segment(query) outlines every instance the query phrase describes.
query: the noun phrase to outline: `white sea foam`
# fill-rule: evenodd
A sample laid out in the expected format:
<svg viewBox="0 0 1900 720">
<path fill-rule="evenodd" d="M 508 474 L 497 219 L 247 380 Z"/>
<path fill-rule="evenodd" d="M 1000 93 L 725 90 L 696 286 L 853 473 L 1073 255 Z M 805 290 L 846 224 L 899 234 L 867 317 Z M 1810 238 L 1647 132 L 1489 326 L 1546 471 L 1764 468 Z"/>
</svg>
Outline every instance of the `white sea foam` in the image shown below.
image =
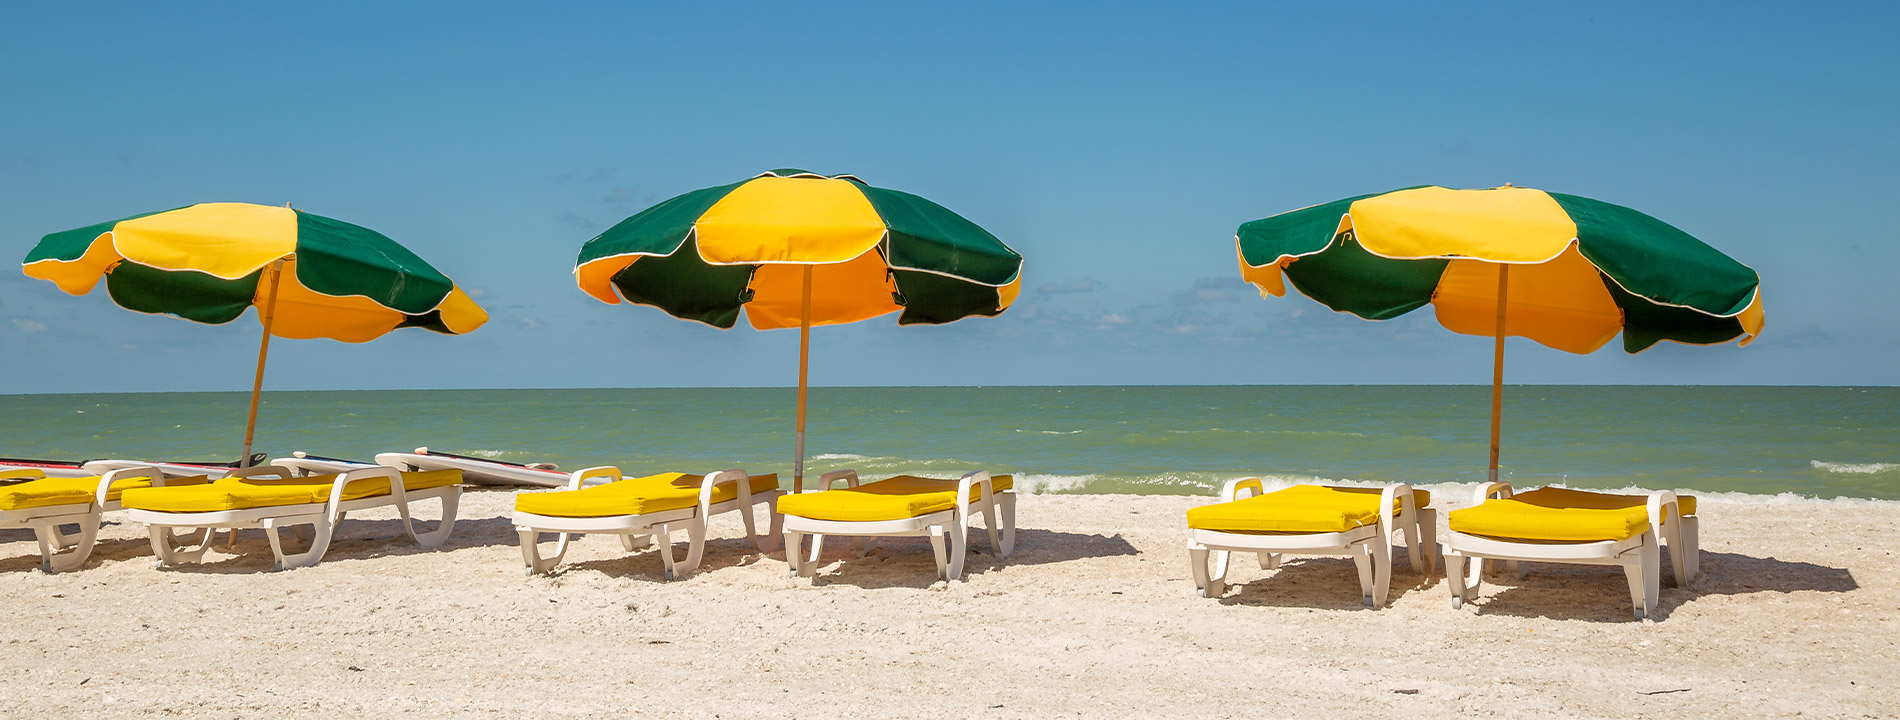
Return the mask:
<svg viewBox="0 0 1900 720">
<path fill-rule="evenodd" d="M 812 456 L 811 460 L 816 461 L 839 460 L 865 460 L 872 459 L 871 457 L 857 454 L 845 453 L 826 453 Z"/>
<path fill-rule="evenodd" d="M 1320 484 L 1345 487 L 1383 488 L 1384 483 L 1351 479 L 1298 475 L 1219 476 L 1196 478 L 1168 474 L 1124 479 L 1109 479 L 1091 475 L 1074 476 L 1018 474 L 1023 479 L 1022 492 L 1043 493 L 1089 493 L 1093 486 L 1116 487 L 1114 491 L 1144 494 L 1139 487 L 1184 486 L 1203 488 L 1211 499 L 1227 481 L 1242 477 L 1259 477 L 1266 493 L 1302 484 Z M 1676 494 L 1693 496 L 1705 502 L 1760 505 L 1819 504 L 1843 506 L 1866 506 L 1889 507 L 1900 506 L 1900 501 L 1844 497 L 1822 498 L 1789 492 L 1774 494 L 1757 494 L 1741 492 L 1717 492 L 1675 487 Z M 1434 507 L 1465 506 L 1481 483 L 1444 482 L 1412 485 L 1416 489 L 1432 492 Z M 1656 489 L 1629 486 L 1621 488 L 1580 487 L 1574 489 L 1625 495 L 1645 495 Z M 1543 485 L 1539 484 L 1517 488 L 1524 491 Z M 1569 487 L 1561 483 L 1547 483 L 1552 486 Z"/>
<path fill-rule="evenodd" d="M 1032 494 L 1071 492 L 1081 489 L 1098 480 L 1096 475 L 1081 475 L 1077 476 L 1025 473 L 1015 473 L 1013 477 L 1018 492 Z"/>
<path fill-rule="evenodd" d="M 1817 469 L 1837 473 L 1860 474 L 1875 474 L 1900 469 L 1900 463 L 1842 463 L 1813 460 L 1810 465 Z"/>
<path fill-rule="evenodd" d="M 1060 431 L 1056 430 L 1032 430 L 1016 429 L 1015 432 L 1020 433 L 1030 433 L 1050 435 L 1069 435 L 1078 434 L 1084 432 L 1083 430 Z"/>
</svg>

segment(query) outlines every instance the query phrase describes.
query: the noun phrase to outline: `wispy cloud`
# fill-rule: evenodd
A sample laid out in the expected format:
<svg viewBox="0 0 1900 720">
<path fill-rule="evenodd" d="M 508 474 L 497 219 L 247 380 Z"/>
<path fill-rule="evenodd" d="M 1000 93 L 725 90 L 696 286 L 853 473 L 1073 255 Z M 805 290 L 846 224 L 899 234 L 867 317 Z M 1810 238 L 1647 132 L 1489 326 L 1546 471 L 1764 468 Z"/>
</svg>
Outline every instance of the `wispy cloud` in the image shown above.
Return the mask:
<svg viewBox="0 0 1900 720">
<path fill-rule="evenodd" d="M 593 231 L 603 229 L 593 219 L 570 210 L 561 212 L 554 217 L 555 221 L 560 224 L 582 230 Z"/>
<path fill-rule="evenodd" d="M 1225 302 L 1244 298 L 1246 294 L 1241 291 L 1247 284 L 1235 277 L 1205 277 L 1197 280 L 1187 289 L 1170 294 L 1171 302 L 1180 305 L 1195 305 L 1218 302 Z"/>
<path fill-rule="evenodd" d="M 44 324 L 27 318 L 13 317 L 10 322 L 24 332 L 31 334 L 45 331 L 48 327 Z"/>
<path fill-rule="evenodd" d="M 1104 284 L 1092 278 L 1078 278 L 1078 279 L 1057 283 L 1046 283 L 1038 286 L 1036 293 L 1046 295 L 1075 294 L 1094 292 L 1103 288 Z"/>
</svg>

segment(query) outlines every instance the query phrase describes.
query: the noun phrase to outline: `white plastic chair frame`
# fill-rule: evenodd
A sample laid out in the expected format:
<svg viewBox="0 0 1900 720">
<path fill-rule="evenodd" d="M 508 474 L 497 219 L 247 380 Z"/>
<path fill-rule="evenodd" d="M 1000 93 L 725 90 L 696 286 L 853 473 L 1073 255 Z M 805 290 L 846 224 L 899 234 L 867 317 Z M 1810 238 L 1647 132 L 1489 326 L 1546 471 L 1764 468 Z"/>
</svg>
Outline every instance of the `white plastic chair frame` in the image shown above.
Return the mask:
<svg viewBox="0 0 1900 720">
<path fill-rule="evenodd" d="M 1188 546 L 1193 580 L 1201 597 L 1220 598 L 1226 591 L 1225 580 L 1232 552 L 1255 552 L 1262 569 L 1278 569 L 1282 554 L 1317 555 L 1346 555 L 1356 563 L 1362 591 L 1362 605 L 1376 609 L 1386 606 L 1392 573 L 1391 542 L 1395 533 L 1402 534 L 1411 568 L 1429 574 L 1435 566 L 1436 542 L 1436 511 L 1431 508 L 1415 508 L 1411 485 L 1402 483 L 1385 486 L 1380 495 L 1381 510 L 1375 523 L 1343 532 L 1315 533 L 1239 533 L 1190 528 Z M 1231 480 L 1224 485 L 1220 495 L 1222 503 L 1264 494 L 1261 479 L 1254 477 Z"/>
<path fill-rule="evenodd" d="M 108 499 L 111 484 L 120 480 L 142 478 L 150 479 L 154 486 L 164 486 L 166 474 L 152 466 L 132 466 L 108 471 L 101 475 L 93 497 L 86 502 L 0 511 L 0 527 L 20 527 L 32 529 L 37 540 L 42 559 L 41 570 L 49 574 L 74 570 L 83 566 L 95 546 L 104 512 L 120 509 L 119 501 Z M 46 475 L 36 470 L 26 469 L 8 472 L 9 479 L 26 478 L 30 480 L 43 479 Z M 78 525 L 77 533 L 67 533 L 61 529 L 66 525 Z"/>
<path fill-rule="evenodd" d="M 572 534 L 619 534 L 624 549 L 630 553 L 650 543 L 657 545 L 668 581 L 695 573 L 701 564 L 708 520 L 714 515 L 739 510 L 748 538 L 762 554 L 775 551 L 783 518 L 776 510 L 775 499 L 784 493 L 778 489 L 753 494 L 746 471 L 735 469 L 708 474 L 702 481 L 696 506 L 642 514 L 589 517 L 561 517 L 515 511 L 513 517 L 528 575 L 543 574 L 558 566 L 566 551 Z M 625 477 L 616 466 L 600 466 L 573 472 L 564 491 L 578 490 L 595 478 L 606 478 L 601 484 L 621 481 Z M 670 532 L 683 526 L 689 533 L 689 548 L 684 562 L 676 562 L 672 552 Z M 770 516 L 771 530 L 763 535 L 757 533 L 752 508 L 763 503 Z M 710 501 L 716 485 L 733 482 L 738 495 L 733 499 L 717 503 Z M 552 554 L 544 557 L 539 550 L 539 534 L 556 532 L 559 536 Z"/>
<path fill-rule="evenodd" d="M 814 577 L 826 534 L 857 537 L 858 557 L 864 557 L 875 545 L 864 538 L 911 536 L 925 536 L 931 540 L 939 577 L 947 581 L 956 580 L 961 576 L 967 551 L 967 533 L 972 515 L 983 515 L 993 554 L 1006 559 L 1013 551 L 1015 536 L 1015 512 L 1016 494 L 1012 488 L 999 493 L 994 490 L 990 472 L 974 471 L 963 475 L 958 481 L 956 507 L 911 518 L 882 521 L 829 521 L 786 515 L 784 525 L 786 556 L 792 577 Z M 820 479 L 820 492 L 831 489 L 836 480 L 844 480 L 851 489 L 860 485 L 858 473 L 852 468 L 825 473 Z M 800 552 L 804 536 L 813 536 L 809 556 Z M 969 502 L 972 488 L 980 488 L 981 496 L 975 504 Z"/>
<path fill-rule="evenodd" d="M 1509 571 L 1520 580 L 1529 574 L 1519 563 L 1528 561 L 1621 566 L 1625 573 L 1636 620 L 1652 617 L 1660 591 L 1660 565 L 1661 545 L 1669 548 L 1676 585 L 1685 588 L 1699 570 L 1698 523 L 1694 516 L 1680 516 L 1678 498 L 1673 491 L 1662 490 L 1649 493 L 1646 507 L 1651 528 L 1636 536 L 1622 540 L 1568 543 L 1564 542 L 1517 540 L 1449 531 L 1445 541 L 1447 572 L 1454 610 L 1478 596 L 1486 558 L 1505 561 Z M 1477 487 L 1473 497 L 1473 507 L 1491 499 L 1508 499 L 1514 494 L 1509 482 L 1489 482 Z"/>
<path fill-rule="evenodd" d="M 418 490 L 404 489 L 400 471 L 390 467 L 378 466 L 339 474 L 334 480 L 326 502 L 202 512 L 170 512 L 128 508 L 129 519 L 145 524 L 160 568 L 201 561 L 210 546 L 215 530 L 264 529 L 275 560 L 273 571 L 312 566 L 323 559 L 336 527 L 348 513 L 382 507 L 395 507 L 402 521 L 404 530 L 423 550 L 435 550 L 447 540 L 454 526 L 462 488 L 454 484 Z M 410 513 L 410 503 L 433 498 L 441 502 L 441 519 L 435 531 L 418 532 Z M 380 477 L 389 480 L 389 493 L 343 501 L 345 487 L 350 483 Z M 288 479 L 297 476 L 294 470 L 273 464 L 234 469 L 225 477 L 236 478 L 272 476 Z M 285 553 L 278 528 L 289 527 L 310 545 L 304 552 Z M 179 528 L 202 531 L 202 536 L 190 544 L 174 531 Z"/>
</svg>

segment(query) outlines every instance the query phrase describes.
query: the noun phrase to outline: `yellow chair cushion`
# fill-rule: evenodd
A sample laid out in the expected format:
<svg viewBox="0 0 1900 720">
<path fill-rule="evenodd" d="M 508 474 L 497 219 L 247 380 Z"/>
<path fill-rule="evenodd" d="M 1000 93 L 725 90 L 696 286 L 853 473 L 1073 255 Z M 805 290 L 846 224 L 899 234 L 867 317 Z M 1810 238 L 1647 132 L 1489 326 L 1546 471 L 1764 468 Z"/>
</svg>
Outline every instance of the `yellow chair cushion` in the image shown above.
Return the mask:
<svg viewBox="0 0 1900 720">
<path fill-rule="evenodd" d="M 903 520 L 956 508 L 958 479 L 923 478 L 905 475 L 867 483 L 856 487 L 782 496 L 778 502 L 778 511 L 784 514 L 817 520 L 853 522 Z M 1013 488 L 1013 478 L 1008 475 L 992 475 L 990 484 L 997 493 Z M 972 485 L 970 502 L 981 500 L 981 485 Z"/>
<path fill-rule="evenodd" d="M 1563 488 L 1547 487 L 1518 494 L 1508 499 L 1493 499 L 1476 506 L 1453 511 L 1447 515 L 1449 527 L 1456 532 L 1497 538 L 1555 542 L 1591 542 L 1624 540 L 1641 534 L 1650 528 L 1646 496 L 1604 494 Z M 1695 497 L 1678 495 L 1679 512 L 1686 517 L 1695 515 Z"/>
<path fill-rule="evenodd" d="M 1250 533 L 1316 533 L 1342 532 L 1377 523 L 1382 488 L 1348 488 L 1311 485 L 1298 485 L 1270 493 L 1234 501 L 1191 508 L 1187 513 L 1189 528 L 1227 532 Z M 1429 507 L 1431 498 L 1427 490 L 1413 489 L 1414 509 Z M 1394 513 L 1399 509 L 1395 498 Z"/>
<path fill-rule="evenodd" d="M 0 510 L 13 510 L 73 504 L 91 504 L 101 476 L 76 478 L 45 478 L 0 488 Z M 133 477 L 114 481 L 108 490 L 107 502 L 120 500 L 123 492 L 129 489 L 153 487 L 149 478 Z M 208 480 L 204 475 L 184 478 L 174 478 L 166 481 L 166 486 L 202 484 Z"/>
<path fill-rule="evenodd" d="M 156 487 L 131 489 L 124 494 L 121 503 L 124 508 L 176 513 L 207 512 L 319 503 L 327 503 L 337 474 L 284 479 L 272 478 L 223 478 L 210 483 L 184 487 Z M 404 490 L 415 491 L 456 484 L 461 481 L 461 471 L 456 469 L 401 473 Z M 377 477 L 354 481 L 346 485 L 341 499 L 346 501 L 390 494 L 388 478 Z"/>
<path fill-rule="evenodd" d="M 518 511 L 551 517 L 602 517 L 645 514 L 696 507 L 704 476 L 679 473 L 663 473 L 645 477 L 625 479 L 579 490 L 520 494 L 516 496 L 515 507 Z M 748 485 L 753 494 L 766 493 L 780 488 L 776 474 L 750 475 Z M 736 499 L 738 495 L 736 483 L 729 481 L 715 485 L 710 500 L 715 504 Z"/>
</svg>

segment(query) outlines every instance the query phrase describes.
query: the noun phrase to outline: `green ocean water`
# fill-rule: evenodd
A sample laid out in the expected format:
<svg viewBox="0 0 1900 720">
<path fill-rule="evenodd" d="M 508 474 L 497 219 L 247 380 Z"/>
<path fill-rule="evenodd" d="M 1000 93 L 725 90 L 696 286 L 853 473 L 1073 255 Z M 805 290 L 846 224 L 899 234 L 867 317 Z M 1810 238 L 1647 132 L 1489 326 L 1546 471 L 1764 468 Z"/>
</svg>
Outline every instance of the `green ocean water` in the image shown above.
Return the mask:
<svg viewBox="0 0 1900 720">
<path fill-rule="evenodd" d="M 1041 492 L 1210 494 L 1226 479 L 1252 474 L 1287 483 L 1323 478 L 1358 482 L 1469 483 L 1484 479 L 1488 436 L 1488 386 L 1173 386 L 1143 387 L 813 388 L 808 426 L 808 475 L 849 466 L 868 474 L 952 473 L 979 468 L 1018 473 Z M 1900 500 L 1900 388 L 1787 387 L 1515 386 L 1506 388 L 1503 453 L 1504 477 L 1523 487 L 1555 482 L 1586 488 L 1668 488 L 1713 492 Z M 776 389 L 660 389 L 266 392 L 256 447 L 276 457 L 294 451 L 367 460 L 376 452 L 420 447 L 520 462 L 556 462 L 565 470 L 611 463 L 631 472 L 733 468 L 790 473 L 794 392 Z M 239 452 L 247 395 L 243 393 L 0 395 L 0 456 L 54 458 L 233 459 Z"/>
</svg>

